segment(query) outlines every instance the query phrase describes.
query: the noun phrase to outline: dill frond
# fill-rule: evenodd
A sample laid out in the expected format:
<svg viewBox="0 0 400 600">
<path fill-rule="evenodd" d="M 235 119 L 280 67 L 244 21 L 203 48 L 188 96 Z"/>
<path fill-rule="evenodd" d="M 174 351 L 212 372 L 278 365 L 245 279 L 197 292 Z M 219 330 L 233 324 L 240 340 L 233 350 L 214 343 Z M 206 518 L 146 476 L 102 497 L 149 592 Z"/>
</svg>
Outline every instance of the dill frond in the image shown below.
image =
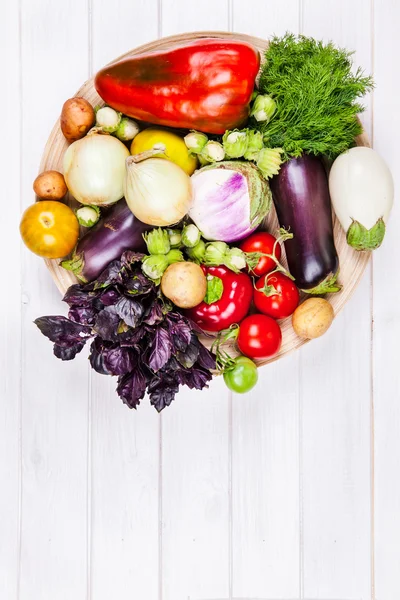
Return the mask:
<svg viewBox="0 0 400 600">
<path fill-rule="evenodd" d="M 304 152 L 317 155 L 322 154 L 334 158 L 354 144 L 354 138 L 363 131 L 356 115 L 365 109 L 358 100 L 374 87 L 372 77 L 364 75 L 361 69 L 352 72 L 352 53 L 345 49 L 336 48 L 331 42 L 327 44 L 309 37 L 287 34 L 281 38 L 274 36 L 266 52 L 259 83 L 260 92 L 271 95 L 277 103 L 277 112 L 268 124 L 259 123 L 255 126 L 263 132 L 265 146 L 282 148 L 286 159 L 300 155 Z"/>
</svg>

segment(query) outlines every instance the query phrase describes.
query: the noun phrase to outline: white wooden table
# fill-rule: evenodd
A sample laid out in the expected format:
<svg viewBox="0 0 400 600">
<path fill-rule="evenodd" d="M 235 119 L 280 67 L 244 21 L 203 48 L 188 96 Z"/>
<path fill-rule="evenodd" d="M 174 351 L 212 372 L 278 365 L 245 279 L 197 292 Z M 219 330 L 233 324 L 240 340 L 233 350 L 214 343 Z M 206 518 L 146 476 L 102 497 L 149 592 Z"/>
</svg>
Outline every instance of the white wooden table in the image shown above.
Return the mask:
<svg viewBox="0 0 400 600">
<path fill-rule="evenodd" d="M 321 37 L 356 50 L 356 62 L 375 75 L 376 87 L 362 120 L 376 148 L 387 161 L 400 187 L 399 109 L 400 69 L 397 54 L 400 14 L 399 0 L 112 0 L 2 0 L 0 41 L 1 189 L 0 354 L 0 600 L 295 600 L 299 599 L 354 600 L 400 600 L 400 460 L 399 251 L 400 203 L 395 207 L 384 247 L 377 252 L 358 289 L 327 335 L 288 358 L 261 370 L 258 389 L 244 397 L 229 394 L 219 379 L 204 394 L 181 392 L 173 406 L 160 416 L 146 404 L 131 413 L 114 394 L 115 381 L 90 372 L 84 357 L 64 365 L 52 356 L 51 346 L 31 322 L 38 316 L 65 310 L 42 261 L 22 247 L 17 233 L 21 211 L 33 201 L 32 186 L 44 144 L 63 103 L 100 66 L 129 49 L 161 36 L 192 30 L 231 30 L 265 37 L 288 30 Z"/>
</svg>

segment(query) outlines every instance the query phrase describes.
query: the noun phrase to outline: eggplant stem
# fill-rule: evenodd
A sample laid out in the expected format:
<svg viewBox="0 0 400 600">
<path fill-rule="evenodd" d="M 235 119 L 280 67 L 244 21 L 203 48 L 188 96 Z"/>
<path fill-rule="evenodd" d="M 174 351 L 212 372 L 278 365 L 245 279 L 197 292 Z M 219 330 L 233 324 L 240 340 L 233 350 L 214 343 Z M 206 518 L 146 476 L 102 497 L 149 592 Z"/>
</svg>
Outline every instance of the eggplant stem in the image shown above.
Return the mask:
<svg viewBox="0 0 400 600">
<path fill-rule="evenodd" d="M 324 295 L 328 293 L 336 293 L 342 290 L 342 286 L 336 282 L 339 275 L 339 271 L 336 273 L 331 273 L 320 283 L 312 289 L 302 289 L 303 292 L 310 295 Z"/>
<path fill-rule="evenodd" d="M 351 247 L 358 251 L 371 251 L 380 247 L 385 235 L 386 227 L 382 216 L 377 221 L 374 226 L 368 229 L 358 221 L 353 219 L 352 223 L 347 232 L 347 237 L 346 235 L 347 242 Z"/>
<path fill-rule="evenodd" d="M 85 277 L 81 275 L 84 265 L 84 260 L 83 253 L 79 254 L 74 254 L 72 258 L 68 260 L 64 260 L 59 263 L 61 267 L 67 270 L 72 271 L 77 278 L 82 282 L 87 284 L 87 281 Z"/>
</svg>

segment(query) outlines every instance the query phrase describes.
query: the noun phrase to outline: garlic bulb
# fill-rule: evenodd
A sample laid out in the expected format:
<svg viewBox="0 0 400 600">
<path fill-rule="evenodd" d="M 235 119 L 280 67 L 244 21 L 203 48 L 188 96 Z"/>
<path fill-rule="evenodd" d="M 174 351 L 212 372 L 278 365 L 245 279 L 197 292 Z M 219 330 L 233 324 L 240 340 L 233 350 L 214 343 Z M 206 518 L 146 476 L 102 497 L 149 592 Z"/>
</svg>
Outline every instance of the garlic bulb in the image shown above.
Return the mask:
<svg viewBox="0 0 400 600">
<path fill-rule="evenodd" d="M 65 181 L 69 190 L 76 200 L 85 205 L 93 205 L 104 206 L 113 204 L 124 196 L 123 187 L 125 172 L 125 160 L 129 155 L 129 151 L 123 143 L 114 137 L 93 130 L 87 136 L 71 144 L 68 148 L 64 156 L 63 168 Z"/>
<path fill-rule="evenodd" d="M 124 193 L 127 204 L 135 216 L 144 223 L 155 226 L 167 226 L 177 223 L 186 215 L 191 205 L 192 191 L 190 177 L 175 163 L 159 158 L 153 158 L 154 154 L 160 154 L 160 147 L 155 147 L 154 149 L 126 159 L 126 173 L 124 187 Z"/>
</svg>

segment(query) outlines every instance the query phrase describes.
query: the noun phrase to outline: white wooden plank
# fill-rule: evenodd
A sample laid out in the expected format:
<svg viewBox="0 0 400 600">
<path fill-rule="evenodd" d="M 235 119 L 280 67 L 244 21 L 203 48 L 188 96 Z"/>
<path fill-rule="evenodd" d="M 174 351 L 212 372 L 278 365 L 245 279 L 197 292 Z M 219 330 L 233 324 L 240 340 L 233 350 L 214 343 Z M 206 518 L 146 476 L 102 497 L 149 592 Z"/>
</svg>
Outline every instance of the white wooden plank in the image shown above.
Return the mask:
<svg viewBox="0 0 400 600">
<path fill-rule="evenodd" d="M 300 14 L 299 0 L 271 0 L 267 2 L 260 0 L 251 3 L 251 10 L 249 10 L 249 3 L 244 0 L 232 0 L 233 7 L 232 16 L 232 27 L 233 31 L 260 37 L 264 39 L 268 39 L 274 35 L 282 35 L 287 31 L 298 33 Z"/>
<path fill-rule="evenodd" d="M 229 8 L 230 0 L 221 0 L 217 1 L 207 0 L 202 0 L 193 4 L 189 4 L 181 0 L 161 0 L 160 31 L 160 36 L 164 36 L 193 31 L 225 31 L 229 29 L 229 22 L 230 12 Z"/>
<path fill-rule="evenodd" d="M 158 0 L 137 0 L 133 2 L 128 0 L 116 0 L 111 3 L 106 0 L 91 0 L 91 33 L 93 68 L 94 73 L 105 64 L 136 47 L 156 39 L 158 35 L 159 4 Z"/>
<path fill-rule="evenodd" d="M 62 365 L 54 359 L 49 361 L 50 346 L 30 324 L 33 318 L 45 312 L 60 312 L 59 298 L 52 286 L 44 267 L 35 257 L 27 257 L 24 249 L 24 270 L 26 274 L 23 301 L 28 303 L 24 315 L 24 328 L 27 345 L 24 354 L 25 363 L 23 391 L 23 454 L 24 459 L 22 573 L 21 598 L 84 598 L 81 566 L 85 567 L 85 556 L 82 550 L 84 542 L 82 534 L 85 530 L 82 485 L 86 458 L 83 451 L 85 431 L 82 425 L 82 411 L 86 409 L 86 397 L 82 391 L 86 382 L 82 380 L 82 360 L 70 365 Z M 368 524 L 361 534 L 361 524 L 366 524 L 365 499 L 361 494 L 366 476 L 365 462 L 358 473 L 361 449 L 367 457 L 368 451 L 364 438 L 365 408 L 369 392 L 366 388 L 365 356 L 370 343 L 366 335 L 366 321 L 360 311 L 368 294 L 368 286 L 365 280 L 341 319 L 349 330 L 348 334 L 341 325 L 338 336 L 339 319 L 329 336 L 336 335 L 333 350 L 327 338 L 309 345 L 303 352 L 308 353 L 303 362 L 303 374 L 302 397 L 305 410 L 303 437 L 309 438 L 304 449 L 306 468 L 304 503 L 306 507 L 305 516 L 305 593 L 320 597 L 324 595 L 343 597 L 369 597 L 369 590 L 366 585 L 359 586 L 359 575 L 365 560 L 365 552 L 356 563 L 354 558 L 368 535 Z M 129 572 L 129 547 L 124 559 L 122 555 L 123 544 L 119 534 L 127 530 L 131 540 L 137 536 L 146 552 L 148 547 L 140 524 L 135 521 L 143 517 L 131 511 L 126 497 L 121 500 L 118 492 L 121 488 L 121 480 L 127 481 L 125 490 L 142 503 L 143 496 L 148 493 L 149 512 L 145 513 L 145 522 L 149 522 L 156 491 L 148 492 L 151 486 L 152 477 L 144 478 L 144 464 L 149 461 L 151 473 L 154 467 L 152 449 L 149 444 L 143 453 L 145 442 L 141 436 L 147 434 L 152 414 L 150 410 L 137 415 L 137 426 L 135 413 L 135 426 L 125 428 L 127 409 L 119 405 L 111 390 L 112 382 L 105 384 L 100 376 L 93 384 L 94 411 L 98 410 L 96 391 L 103 395 L 99 400 L 99 409 L 94 420 L 107 432 L 106 418 L 113 419 L 114 430 L 107 438 L 107 446 L 103 445 L 100 436 L 95 435 L 93 441 L 95 467 L 94 472 L 93 560 L 95 565 L 104 565 L 105 572 L 102 581 L 111 596 L 115 562 L 106 564 L 114 548 L 118 548 L 118 556 L 124 561 L 118 574 L 123 580 L 119 585 L 118 591 L 123 599 L 131 588 L 134 572 Z M 52 121 L 56 118 L 63 100 L 74 92 L 87 75 L 86 67 L 82 62 L 82 45 L 86 43 L 85 30 L 87 23 L 82 23 L 82 2 L 78 14 L 77 3 L 70 0 L 63 7 L 57 5 L 57 18 L 50 14 L 56 11 L 53 4 L 42 0 L 31 7 L 25 1 L 24 14 L 25 47 L 24 94 L 24 155 L 23 204 L 28 204 L 33 198 L 30 187 L 38 166 L 39 156 Z M 382 280 L 382 273 L 386 273 L 384 262 L 390 260 L 396 252 L 394 229 L 398 213 L 396 208 L 385 245 L 375 256 L 375 392 L 376 414 L 376 508 L 376 534 L 377 596 L 390 600 L 399 597 L 400 583 L 396 576 L 397 566 L 396 558 L 399 554 L 398 540 L 400 535 L 400 524 L 397 516 L 400 493 L 394 473 L 398 472 L 398 445 L 399 417 L 397 404 L 400 396 L 399 381 L 396 375 L 396 354 L 395 337 L 398 325 L 394 304 L 386 293 L 387 279 Z M 280 448 L 282 465 L 289 465 L 293 442 L 289 432 L 281 429 L 287 422 L 292 430 L 297 408 L 288 383 L 287 394 L 282 394 L 282 400 L 276 397 L 272 398 L 271 404 L 266 404 L 260 420 L 258 411 L 248 398 L 235 398 L 233 409 L 234 434 L 233 439 L 233 488 L 235 489 L 235 466 L 238 472 L 237 461 L 242 460 L 242 475 L 238 483 L 244 484 L 236 505 L 238 518 L 233 511 L 235 533 L 244 532 L 245 528 L 241 520 L 265 527 L 266 519 L 273 526 L 274 516 L 278 519 L 276 529 L 272 529 L 271 539 L 279 543 L 279 525 L 281 517 L 269 504 L 271 491 L 265 489 L 265 482 L 272 479 L 281 487 L 274 491 L 274 504 L 284 488 L 282 481 L 278 481 L 280 467 L 271 460 L 273 449 Z M 183 525 L 179 521 L 179 511 L 172 506 L 172 518 L 169 507 L 164 538 L 169 555 L 164 560 L 165 592 L 173 594 L 173 598 L 187 598 L 189 589 L 193 591 L 191 598 L 228 597 L 224 583 L 214 585 L 215 577 L 211 572 L 210 562 L 206 562 L 205 581 L 200 581 L 204 556 L 211 548 L 214 553 L 214 539 L 218 540 L 222 529 L 215 530 L 211 525 L 203 527 L 202 501 L 195 499 L 194 504 L 201 514 L 199 530 L 202 536 L 201 551 L 194 552 L 186 538 L 185 523 L 190 533 L 194 528 L 186 493 L 178 505 L 183 511 Z M 391 132 L 395 129 L 387 117 L 396 118 L 396 106 L 392 105 L 396 96 L 393 90 L 393 61 L 389 60 L 395 38 L 394 28 L 398 9 L 394 0 L 376 0 L 376 75 L 378 87 L 375 93 L 376 131 L 376 147 L 386 159 L 395 173 L 397 153 Z M 15 455 L 15 439 L 10 425 L 15 417 L 13 399 L 14 382 L 17 372 L 14 361 L 17 350 L 13 336 L 12 340 L 13 356 L 6 356 L 9 377 L 1 383 L 6 391 L 5 420 L 0 423 L 4 426 L 6 437 L 2 437 L 0 456 L 4 456 L 3 449 L 7 451 L 7 465 L 0 465 L 0 478 L 3 483 L 0 509 L 12 505 L 15 498 L 11 483 L 16 474 L 9 457 Z M 335 32 L 331 33 L 331 20 L 337 24 L 339 19 L 347 26 L 341 29 L 345 46 L 360 46 L 353 41 L 364 28 L 368 29 L 362 16 L 363 26 L 350 27 L 350 23 L 357 23 L 361 12 L 353 13 L 353 4 L 341 2 L 335 5 L 327 18 L 313 10 L 315 17 L 312 33 L 318 36 L 318 31 L 326 30 L 326 36 L 339 40 Z M 3 582 L 0 576 L 0 596 L 15 598 L 12 549 L 16 541 L 15 524 L 7 511 L 7 520 L 2 519 L 0 535 L 5 531 L 6 538 L 0 537 L 0 548 L 6 547 L 4 554 L 0 553 L 0 564 L 6 574 L 4 591 L 1 586 Z M 283 432 L 284 440 L 267 439 L 261 448 L 264 458 L 260 460 L 257 451 L 260 446 L 256 442 L 249 448 L 237 435 L 239 418 L 243 413 L 243 418 L 253 423 L 256 437 L 261 436 L 260 430 L 269 426 L 270 420 L 275 423 L 277 429 L 271 431 L 271 439 L 277 432 Z M 185 459 L 179 455 L 179 449 L 183 452 L 191 440 L 179 444 L 174 439 L 166 454 L 179 457 L 177 480 L 174 475 L 172 460 L 169 468 L 165 493 L 168 507 L 178 495 L 184 482 Z M 254 462 L 262 460 L 266 467 L 267 477 L 261 481 L 262 490 L 255 492 L 258 507 L 266 497 L 268 507 L 261 519 L 253 513 L 250 517 L 247 506 L 253 494 L 245 494 L 245 486 L 254 483 L 252 470 Z M 103 45 L 100 36 L 94 43 L 97 66 L 139 42 L 122 43 L 120 25 L 121 21 L 119 12 L 104 17 L 105 21 L 118 13 L 118 34 L 113 32 L 112 48 L 108 43 Z M 233 23 L 236 30 L 263 35 L 262 27 L 268 16 L 261 20 L 257 16 L 265 9 L 267 2 L 252 10 L 244 18 L 250 21 L 238 21 L 233 11 Z M 244 567 L 241 576 L 234 574 L 233 584 L 235 596 L 239 594 L 270 597 L 271 585 L 264 586 L 262 578 L 260 592 L 245 580 Z M 178 19 L 179 31 L 191 29 L 222 28 L 220 20 L 205 11 L 201 6 L 202 19 L 212 19 L 212 25 L 206 21 L 199 27 L 197 6 L 187 18 L 193 20 L 187 26 Z M 340 369 L 341 373 L 347 372 L 340 384 L 338 395 L 342 395 L 338 402 L 335 394 L 328 392 L 328 398 L 317 389 L 321 382 L 329 386 L 334 385 L 325 366 L 331 362 L 330 369 Z M 135 437 L 140 451 L 130 463 L 128 458 L 119 468 L 110 456 L 117 446 L 116 454 L 129 453 L 133 449 L 126 440 L 127 428 Z M 194 402 L 191 430 L 189 421 L 188 431 L 200 429 L 208 443 L 214 416 L 209 414 L 210 421 L 197 426 L 197 398 Z M 234 541 L 234 554 L 237 564 L 241 563 L 241 551 L 249 569 L 250 551 L 255 552 L 258 537 L 249 535 L 248 549 L 242 551 Z M 149 587 L 143 587 L 144 576 L 139 587 L 133 587 L 153 599 L 155 586 L 153 579 L 147 581 Z M 101 472 L 101 461 L 114 489 L 113 493 L 103 490 L 108 484 L 95 476 Z M 175 430 L 182 440 L 185 423 L 177 424 L 167 435 L 168 440 L 172 439 Z M 7 321 L 0 324 L 2 334 L 6 332 L 5 340 L 11 335 L 9 311 Z M 34 100 L 34 95 L 41 86 L 47 91 L 45 101 Z M 92 579 L 94 599 L 103 597 L 102 592 Z M 288 555 L 283 542 L 278 548 L 284 562 Z M 218 390 L 213 400 L 203 393 L 198 401 L 216 402 Z M 63 63 L 62 73 L 54 67 L 61 54 Z M 188 480 L 198 485 L 195 466 Z M 189 573 L 184 575 L 183 582 L 178 580 L 183 574 L 178 570 L 189 565 Z M 97 10 L 97 0 L 93 19 L 102 20 L 103 13 Z M 350 371 L 349 364 L 356 375 L 353 383 L 349 385 Z M 48 82 L 47 75 L 51 71 L 52 77 L 51 92 L 46 86 Z M 6 34 L 13 35 L 10 29 L 3 32 L 1 43 L 2 50 Z M 243 447 L 247 457 L 240 459 L 237 451 Z M 291 481 L 290 471 L 283 474 L 284 481 Z M 107 401 L 114 402 L 108 412 L 104 406 Z M 7 254 L 11 254 L 10 245 L 14 241 L 8 241 L 6 245 Z M 146 570 L 150 559 L 146 558 L 141 564 Z M 281 374 L 284 379 L 292 369 L 285 369 Z M 177 399 L 176 403 L 190 401 L 182 396 Z M 257 585 L 260 581 L 258 570 L 254 568 Z M 57 27 L 51 26 L 50 19 L 57 19 Z M 162 33 L 172 33 L 174 29 L 172 25 Z M 249 430 L 245 421 L 241 426 L 242 431 Z M 202 485 L 197 498 L 205 495 Z M 286 513 L 288 499 L 282 498 Z M 176 540 L 178 544 L 178 557 L 174 553 Z M 336 549 L 332 550 L 332 539 L 336 539 Z M 196 458 L 202 466 L 204 461 L 195 453 Z M 252 21 L 258 29 L 253 31 L 250 26 Z M 357 60 L 367 66 L 361 55 Z M 288 359 L 279 364 L 283 370 Z M 327 4 L 323 3 L 322 13 L 326 12 Z M 148 570 L 149 577 L 154 576 L 154 570 Z M 317 359 L 317 369 L 310 368 Z M 304 377 L 310 380 L 309 384 L 304 385 Z M 114 43 L 120 45 L 114 54 Z M 309 22 L 305 11 L 305 27 Z M 369 574 L 367 569 L 364 573 L 364 581 Z M 125 511 L 125 521 L 121 517 L 121 512 Z M 260 559 L 260 569 L 266 568 Z M 15 139 L 14 124 L 11 138 Z M 135 476 L 131 478 L 130 464 Z M 327 463 L 322 462 L 324 457 L 329 457 Z M 111 502 L 117 507 L 113 513 Z M 13 257 L 19 251 L 15 246 Z M 278 598 L 284 594 L 277 590 Z M 10 2 L 8 9 L 15 10 Z M 216 430 L 213 435 L 220 431 L 215 423 Z M 75 43 L 69 43 L 72 35 Z M 74 446 L 70 446 L 74 434 Z M 220 11 L 221 2 L 215 10 Z M 209 533 L 212 528 L 213 534 L 210 539 Z M 4 361 L 0 365 L 2 374 Z M 291 417 L 291 406 L 295 412 Z M 355 340 L 362 332 L 361 339 Z M 322 430 L 316 434 L 318 426 Z M 200 565 L 194 564 L 197 558 Z M 172 565 L 174 557 L 177 564 Z M 345 568 L 346 560 L 350 566 Z M 349 339 L 353 340 L 349 348 Z M 270 554 L 272 560 L 278 560 Z M 355 306 L 350 313 L 350 306 Z M 360 514 L 356 513 L 361 506 Z M 349 573 L 352 568 L 355 574 Z M 249 472 L 245 472 L 246 464 Z M 5 538 L 6 546 L 2 545 Z"/>
<path fill-rule="evenodd" d="M 3 214 L 7 224 L 0 239 L 0 253 L 4 258 L 2 268 L 3 291 L 0 296 L 0 490 L 0 597 L 12 600 L 17 600 L 19 543 L 19 475 L 20 471 L 19 432 L 21 324 L 20 271 L 20 243 L 17 233 L 20 216 L 19 195 L 20 109 L 19 16 L 17 3 L 7 3 L 3 10 L 3 20 L 6 24 L 2 33 L 0 44 L 0 69 L 3 75 L 6 92 L 0 95 L 0 113 L 6 115 L 4 136 L 8 143 L 0 149 L 0 177 L 2 184 Z"/>
<path fill-rule="evenodd" d="M 232 466 L 233 545 L 233 592 L 235 597 L 246 598 L 297 598 L 299 591 L 299 454 L 298 359 L 292 356 L 260 369 L 258 386 L 254 391 L 242 396 L 234 395 L 233 401 Z"/>
<path fill-rule="evenodd" d="M 376 0 L 374 10 L 374 59 L 376 88 L 374 94 L 374 147 L 383 157 L 391 169 L 394 179 L 396 196 L 394 209 L 383 246 L 375 253 L 373 274 L 374 286 L 373 308 L 374 324 L 374 352 L 373 356 L 374 368 L 375 446 L 375 593 L 377 599 L 394 600 L 400 597 L 400 573 L 398 569 L 400 552 L 400 485 L 398 476 L 400 465 L 400 385 L 398 342 L 400 331 L 400 321 L 397 301 L 400 291 L 400 283 L 398 279 L 396 265 L 400 256 L 398 237 L 400 218 L 399 194 L 400 182 L 399 166 L 400 152 L 395 135 L 400 125 L 400 119 L 396 100 L 399 93 L 399 65 L 393 58 L 398 38 L 398 25 L 400 18 L 400 6 L 396 0 Z"/>
<path fill-rule="evenodd" d="M 302 421 L 302 468 L 301 481 L 303 536 L 302 563 L 303 567 L 302 590 L 303 597 L 328 598 L 369 598 L 371 591 L 370 523 L 371 519 L 370 486 L 370 324 L 370 273 L 366 273 L 360 287 L 336 321 L 331 331 L 323 338 L 308 345 L 300 354 Z M 371 71 L 371 38 L 370 3 L 363 0 L 354 0 L 350 3 L 343 0 L 333 3 L 322 3 L 317 0 L 303 0 L 302 20 L 303 33 L 327 40 L 332 39 L 336 44 L 357 50 L 355 61 L 367 70 Z"/>
<path fill-rule="evenodd" d="M 42 261 L 24 249 L 22 256 L 24 309 L 23 315 L 22 396 L 22 531 L 20 600 L 44 599 L 79 600 L 86 598 L 87 578 L 87 529 L 86 514 L 87 492 L 87 371 L 84 358 L 65 365 L 53 357 L 51 346 L 31 322 L 41 314 L 58 314 L 64 310 L 60 297 Z M 32 182 L 37 172 L 41 153 L 48 135 L 65 99 L 72 95 L 88 75 L 87 10 L 79 0 L 70 0 L 57 5 L 47 0 L 35 3 L 22 0 L 21 10 L 22 24 L 22 135 L 23 145 L 22 168 L 22 203 L 25 207 L 34 201 Z"/>
<path fill-rule="evenodd" d="M 210 391 L 192 392 L 185 390 L 180 392 L 174 406 L 164 411 L 162 418 L 162 571 L 163 579 L 162 600 L 212 599 L 230 597 L 229 544 L 229 406 L 230 396 L 221 379 L 213 382 Z M 228 2 L 204 0 L 189 8 L 184 0 L 162 0 L 162 9 L 160 23 L 160 34 L 165 35 L 195 30 L 227 30 L 229 26 Z"/>
<path fill-rule="evenodd" d="M 91 592 L 93 600 L 108 600 L 115 597 L 119 600 L 127 600 L 145 595 L 147 600 L 157 600 L 159 588 L 159 416 L 145 398 L 137 413 L 124 406 L 115 392 L 116 379 L 92 374 L 91 405 L 92 420 L 91 425 L 92 505 L 91 538 L 92 542 L 91 563 Z M 133 2 L 126 0 L 119 0 L 111 4 L 103 0 L 92 0 L 92 60 L 94 72 L 104 64 L 130 49 L 157 38 L 158 26 L 158 5 L 157 0 Z"/>
<path fill-rule="evenodd" d="M 232 560 L 233 596 L 243 598 L 251 597 L 264 598 L 293 598 L 299 595 L 299 464 L 298 353 L 259 370 L 259 385 L 251 392 L 243 396 L 234 395 L 232 410 L 232 489 L 233 553 Z M 235 0 L 233 7 L 233 30 L 268 38 L 274 33 L 281 34 L 288 30 L 298 32 L 299 14 L 299 0 L 257 2 L 249 12 L 248 5 L 244 0 Z"/>
<path fill-rule="evenodd" d="M 116 379 L 94 374 L 92 384 L 92 463 L 91 583 L 90 587 L 92 600 L 108 600 L 112 598 L 127 600 L 145 595 L 146 600 L 158 600 L 159 584 L 159 485 L 159 438 L 159 416 L 146 398 L 136 412 L 130 410 L 122 404 L 115 391 Z"/>
<path fill-rule="evenodd" d="M 211 383 L 209 391 L 194 392 L 182 390 L 173 405 L 164 411 L 162 418 L 162 513 L 163 517 L 162 546 L 163 600 L 212 599 L 229 597 L 229 472 L 228 395 L 222 378 L 217 378 Z"/>
<path fill-rule="evenodd" d="M 369 374 L 367 364 L 370 344 L 369 331 L 369 316 L 365 316 L 361 307 L 368 299 L 369 287 L 364 281 L 356 291 L 352 300 L 323 339 L 315 341 L 304 349 L 301 359 L 302 429 L 302 474 L 303 570 L 304 597 L 321 598 L 368 598 L 370 594 L 371 571 L 370 540 L 371 507 L 370 502 Z M 350 337 L 345 331 L 357 330 Z"/>
</svg>

